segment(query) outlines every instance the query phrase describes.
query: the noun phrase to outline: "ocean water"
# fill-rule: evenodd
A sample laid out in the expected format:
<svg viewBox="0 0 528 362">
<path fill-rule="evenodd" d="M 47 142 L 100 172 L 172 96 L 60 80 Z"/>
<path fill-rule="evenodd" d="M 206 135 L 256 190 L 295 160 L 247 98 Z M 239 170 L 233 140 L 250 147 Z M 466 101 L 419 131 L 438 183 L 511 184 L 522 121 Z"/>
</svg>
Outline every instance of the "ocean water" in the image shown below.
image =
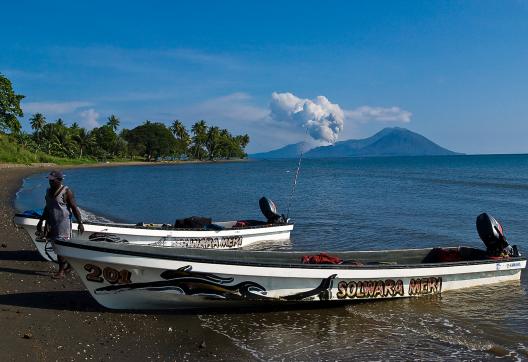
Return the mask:
<svg viewBox="0 0 528 362">
<path fill-rule="evenodd" d="M 175 219 L 195 215 L 208 216 L 218 221 L 240 219 L 262 219 L 257 200 L 264 195 L 275 201 L 281 213 L 287 214 L 296 223 L 290 243 L 257 246 L 263 248 L 306 250 L 359 250 L 468 245 L 482 247 L 475 226 L 476 216 L 482 212 L 489 212 L 502 223 L 509 242 L 528 254 L 528 155 L 505 155 L 501 156 L 466 156 L 303 160 L 295 193 L 291 196 L 297 160 L 282 160 L 227 163 L 76 169 L 66 171 L 66 184 L 72 188 L 82 209 L 97 218 L 103 217 L 115 221 L 173 223 Z M 520 282 L 463 290 L 429 298 L 351 304 L 333 308 L 254 312 L 232 312 L 199 315 L 203 325 L 227 336 L 238 346 L 251 352 L 256 359 L 267 360 L 417 359 L 422 360 L 484 360 L 498 358 L 509 360 L 528 360 L 528 275 L 524 271 Z M 16 207 L 20 210 L 42 207 L 47 180 L 39 173 L 26 179 L 16 201 Z"/>
</svg>

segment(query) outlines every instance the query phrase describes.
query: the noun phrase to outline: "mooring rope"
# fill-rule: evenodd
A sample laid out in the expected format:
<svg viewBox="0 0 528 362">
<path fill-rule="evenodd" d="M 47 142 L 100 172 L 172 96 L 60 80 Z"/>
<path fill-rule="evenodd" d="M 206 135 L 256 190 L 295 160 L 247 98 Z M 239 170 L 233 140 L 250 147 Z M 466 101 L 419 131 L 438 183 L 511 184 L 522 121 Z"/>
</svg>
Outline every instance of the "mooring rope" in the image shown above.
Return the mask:
<svg viewBox="0 0 528 362">
<path fill-rule="evenodd" d="M 304 140 L 302 144 L 301 145 L 301 151 L 294 179 L 290 196 L 288 203 L 286 217 L 287 220 L 289 217 L 291 204 L 296 187 L 298 178 L 300 171 L 302 159 L 306 145 L 306 142 L 308 134 L 308 129 L 306 129 L 306 132 Z"/>
</svg>

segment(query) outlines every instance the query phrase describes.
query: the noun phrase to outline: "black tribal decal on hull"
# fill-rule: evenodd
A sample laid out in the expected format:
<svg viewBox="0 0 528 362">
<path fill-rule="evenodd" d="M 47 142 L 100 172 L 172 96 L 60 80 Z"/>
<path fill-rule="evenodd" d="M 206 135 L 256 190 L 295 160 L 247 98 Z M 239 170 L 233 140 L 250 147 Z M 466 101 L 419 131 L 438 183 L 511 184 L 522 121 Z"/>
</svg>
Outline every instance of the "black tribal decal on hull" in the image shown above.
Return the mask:
<svg viewBox="0 0 528 362">
<path fill-rule="evenodd" d="M 138 290 L 156 292 L 175 292 L 179 294 L 193 296 L 201 296 L 209 298 L 231 300 L 274 300 L 278 299 L 286 301 L 300 301 L 317 296 L 322 300 L 327 300 L 331 299 L 331 290 L 336 273 L 321 281 L 319 286 L 311 290 L 277 298 L 267 296 L 267 290 L 261 285 L 252 281 L 245 281 L 232 285 L 234 278 L 230 277 L 226 278 L 218 276 L 213 274 L 196 272 L 191 271 L 192 267 L 189 265 L 175 270 L 169 270 L 163 271 L 160 275 L 164 280 L 149 282 L 145 282 L 116 285 L 111 285 L 95 289 L 94 294 L 112 294 Z"/>
</svg>

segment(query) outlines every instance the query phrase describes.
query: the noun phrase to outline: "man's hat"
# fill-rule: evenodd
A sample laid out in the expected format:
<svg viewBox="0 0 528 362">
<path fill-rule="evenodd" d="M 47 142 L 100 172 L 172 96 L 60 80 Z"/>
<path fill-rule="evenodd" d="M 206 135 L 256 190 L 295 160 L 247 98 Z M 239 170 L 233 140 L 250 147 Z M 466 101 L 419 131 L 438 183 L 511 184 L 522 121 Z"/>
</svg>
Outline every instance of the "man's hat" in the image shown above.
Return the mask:
<svg viewBox="0 0 528 362">
<path fill-rule="evenodd" d="M 64 174 L 60 171 L 56 170 L 54 170 L 50 172 L 50 173 L 47 177 L 47 179 L 52 180 L 61 180 L 64 178 Z"/>
</svg>

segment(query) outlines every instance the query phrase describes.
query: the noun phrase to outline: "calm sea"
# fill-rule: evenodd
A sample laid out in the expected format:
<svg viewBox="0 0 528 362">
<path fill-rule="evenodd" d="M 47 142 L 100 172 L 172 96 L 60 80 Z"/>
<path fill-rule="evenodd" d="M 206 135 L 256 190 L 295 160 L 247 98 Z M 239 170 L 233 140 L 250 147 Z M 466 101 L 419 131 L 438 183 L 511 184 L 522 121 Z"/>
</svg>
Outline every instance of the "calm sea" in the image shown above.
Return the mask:
<svg viewBox="0 0 528 362">
<path fill-rule="evenodd" d="M 475 228 L 475 217 L 482 212 L 489 212 L 502 223 L 509 241 L 528 254 L 528 155 L 507 155 L 501 156 L 466 156 L 303 160 L 295 193 L 290 197 L 298 160 L 255 161 L 251 162 L 81 169 L 67 170 L 66 183 L 74 190 L 79 206 L 90 214 L 116 221 L 173 223 L 175 219 L 195 215 L 211 217 L 215 220 L 262 219 L 257 200 L 264 195 L 275 201 L 281 213 L 287 214 L 296 223 L 291 243 L 259 246 L 265 248 L 328 250 L 357 250 L 467 245 L 482 247 Z M 434 298 L 360 303 L 328 309 L 319 309 L 216 314 L 199 316 L 204 325 L 229 337 L 241 348 L 248 350 L 259 360 L 417 359 L 424 360 L 505 358 L 509 360 L 528 360 L 528 276 L 524 271 L 521 282 L 452 292 Z M 47 180 L 40 174 L 26 179 L 17 199 L 17 208 L 21 210 L 42 207 Z"/>
</svg>

